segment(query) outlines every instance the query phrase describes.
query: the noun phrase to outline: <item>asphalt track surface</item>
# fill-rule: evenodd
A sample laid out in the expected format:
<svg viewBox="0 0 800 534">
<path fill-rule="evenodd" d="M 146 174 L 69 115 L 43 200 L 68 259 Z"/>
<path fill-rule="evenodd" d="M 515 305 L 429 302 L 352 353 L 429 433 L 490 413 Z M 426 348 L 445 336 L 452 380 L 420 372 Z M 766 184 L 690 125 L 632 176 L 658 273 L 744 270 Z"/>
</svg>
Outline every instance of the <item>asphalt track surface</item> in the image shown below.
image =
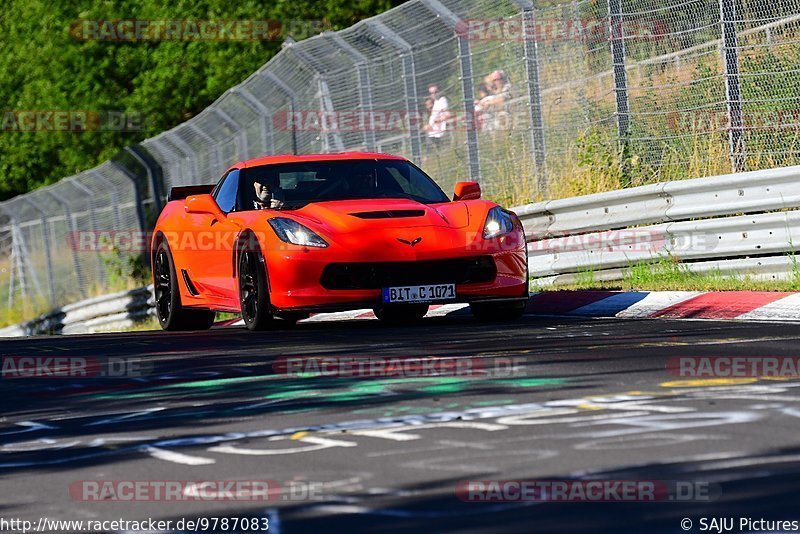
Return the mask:
<svg viewBox="0 0 800 534">
<path fill-rule="evenodd" d="M 0 379 L 0 518 L 97 520 L 159 518 L 268 517 L 273 532 L 682 532 L 681 519 L 693 520 L 692 532 L 700 532 L 700 518 L 723 517 L 737 520 L 742 517 L 782 520 L 800 519 L 800 385 L 799 381 L 750 378 L 731 380 L 683 379 L 667 371 L 668 359 L 679 356 L 797 356 L 800 325 L 697 321 L 592 319 L 527 316 L 517 323 L 480 324 L 467 315 L 427 319 L 409 327 L 387 327 L 375 321 L 300 324 L 294 329 L 255 334 L 238 327 L 198 333 L 147 332 L 2 340 L 1 356 L 134 358 L 147 363 L 141 377 Z M 460 480 L 655 480 L 673 489 L 656 502 L 464 502 L 455 491 Z M 86 480 L 149 481 L 267 480 L 277 482 L 268 501 L 83 501 L 68 489 Z M 471 375 L 393 378 L 326 377 L 288 374 L 277 364 L 282 358 L 316 356 L 391 358 L 438 357 L 472 362 L 476 371 Z M 709 495 L 687 496 L 687 488 L 705 488 Z M 516 369 L 505 367 L 515 357 Z"/>
</svg>

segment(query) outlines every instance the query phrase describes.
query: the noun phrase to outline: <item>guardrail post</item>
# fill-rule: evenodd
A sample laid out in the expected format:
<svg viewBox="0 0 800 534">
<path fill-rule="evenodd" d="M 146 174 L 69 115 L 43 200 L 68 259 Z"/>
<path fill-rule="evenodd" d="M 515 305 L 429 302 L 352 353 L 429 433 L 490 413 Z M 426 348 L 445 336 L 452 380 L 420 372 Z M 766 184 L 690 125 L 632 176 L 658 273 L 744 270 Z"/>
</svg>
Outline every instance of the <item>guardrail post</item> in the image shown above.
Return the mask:
<svg viewBox="0 0 800 534">
<path fill-rule="evenodd" d="M 543 108 L 541 98 L 541 87 L 539 73 L 538 42 L 536 31 L 535 11 L 533 3 L 529 0 L 514 0 L 521 11 L 523 43 L 524 47 L 529 103 L 531 138 L 538 189 L 542 192 L 546 190 L 547 182 L 546 159 L 546 148 L 544 130 Z"/>
<path fill-rule="evenodd" d="M 328 31 L 323 33 L 324 36 L 329 38 L 347 55 L 352 59 L 356 70 L 359 88 L 358 95 L 360 108 L 370 119 L 365 128 L 364 135 L 364 143 L 367 151 L 376 151 L 376 137 L 374 129 L 372 127 L 372 114 L 373 110 L 372 97 L 372 90 L 369 72 L 368 62 L 365 56 L 359 52 L 339 35 L 335 32 Z"/>
<path fill-rule="evenodd" d="M 412 158 L 416 163 L 420 163 L 422 158 L 420 125 L 417 119 L 422 116 L 419 111 L 416 81 L 415 65 L 412 46 L 380 21 L 373 19 L 369 19 L 364 22 L 395 48 L 400 51 L 400 57 L 403 67 L 404 89 L 406 104 L 406 110 L 410 126 L 410 139 Z"/>
<path fill-rule="evenodd" d="M 474 101 L 475 101 L 471 48 L 469 36 L 458 30 L 464 22 L 458 16 L 447 8 L 438 0 L 423 0 L 423 4 L 444 20 L 448 27 L 456 33 L 459 47 L 460 70 L 463 96 L 463 106 L 466 126 L 468 162 L 470 179 L 477 182 L 481 182 L 481 172 L 479 156 L 479 143 L 475 119 Z"/>
<path fill-rule="evenodd" d="M 42 241 L 45 255 L 45 266 L 47 271 L 48 287 L 51 307 L 56 308 L 56 294 L 55 281 L 53 273 L 52 259 L 48 228 L 48 224 L 45 211 L 40 206 L 33 202 L 26 195 L 22 195 L 18 198 L 27 204 L 40 214 L 40 224 Z"/>
<path fill-rule="evenodd" d="M 297 96 L 295 91 L 271 72 L 258 71 L 258 74 L 276 86 L 280 91 L 286 95 L 289 103 L 289 108 L 290 117 L 286 120 L 291 122 L 291 130 L 292 152 L 294 155 L 298 155 L 297 131 L 294 119 L 294 115 L 297 105 Z"/>
<path fill-rule="evenodd" d="M 140 147 L 136 146 L 127 146 L 124 150 L 130 154 L 145 170 L 151 187 L 151 192 L 153 199 L 156 216 L 161 212 L 164 206 L 164 200 L 166 196 L 162 190 L 159 180 L 160 170 L 151 159 L 143 154 Z M 117 223 L 119 226 L 119 211 L 116 211 Z M 95 173 L 95 176 L 98 175 L 107 183 L 109 182 L 104 179 L 100 173 Z"/>
<path fill-rule="evenodd" d="M 258 114 L 260 119 L 261 144 L 263 152 L 270 155 L 275 153 L 273 125 L 271 121 L 272 114 L 268 108 L 244 87 L 235 87 L 230 90 L 231 93 L 239 97 L 250 109 Z"/>
<path fill-rule="evenodd" d="M 67 180 L 67 182 L 74 186 L 89 197 L 89 201 L 87 203 L 89 208 L 90 224 L 92 229 L 95 233 L 95 239 L 99 234 L 99 229 L 97 223 L 97 219 L 95 207 L 95 197 L 91 189 L 78 182 L 77 180 Z M 98 279 L 104 282 L 106 278 L 103 261 L 99 253 L 96 253 Z"/>
<path fill-rule="evenodd" d="M 728 117 L 728 132 L 729 150 L 733 173 L 746 171 L 745 151 L 743 133 L 742 100 L 740 82 L 738 54 L 738 41 L 736 31 L 736 11 L 735 0 L 719 0 L 723 47 L 723 70 L 725 78 L 726 98 Z"/>
<path fill-rule="evenodd" d="M 608 17 L 611 46 L 614 80 L 618 137 L 621 159 L 621 168 L 624 182 L 627 182 L 627 172 L 628 140 L 630 121 L 629 104 L 627 82 L 627 76 L 625 68 L 625 60 L 626 56 L 624 38 L 623 15 L 622 0 L 608 0 Z"/>
<path fill-rule="evenodd" d="M 48 195 L 57 203 L 63 207 L 69 229 L 73 236 L 77 238 L 77 230 L 68 203 L 50 191 L 45 189 L 43 193 Z M 78 259 L 76 247 L 72 245 L 71 249 L 71 253 L 73 264 L 78 282 L 80 294 L 84 297 L 86 296 L 86 292 L 85 279 Z M 141 206 L 138 202 L 137 205 Z"/>
</svg>

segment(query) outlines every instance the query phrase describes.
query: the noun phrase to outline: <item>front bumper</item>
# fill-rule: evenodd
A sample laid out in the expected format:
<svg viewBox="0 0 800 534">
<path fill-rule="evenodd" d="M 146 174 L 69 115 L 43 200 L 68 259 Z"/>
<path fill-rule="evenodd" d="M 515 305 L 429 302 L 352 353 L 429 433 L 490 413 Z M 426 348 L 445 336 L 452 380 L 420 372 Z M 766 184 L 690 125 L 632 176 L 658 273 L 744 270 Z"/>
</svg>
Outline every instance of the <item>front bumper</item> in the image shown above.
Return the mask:
<svg viewBox="0 0 800 534">
<path fill-rule="evenodd" d="M 370 308 L 381 304 L 381 289 L 327 289 L 320 283 L 326 266 L 346 258 L 333 258 L 322 251 L 302 250 L 288 252 L 284 250 L 273 261 L 267 260 L 270 285 L 270 299 L 273 307 L 280 311 L 307 312 L 338 311 L 362 308 Z M 481 255 L 490 257 L 496 267 L 496 274 L 492 280 L 484 282 L 456 284 L 456 299 L 447 301 L 436 301 L 435 305 L 455 302 L 496 301 L 517 301 L 528 297 L 527 255 L 523 249 Z M 475 256 L 474 252 L 466 251 L 457 256 L 432 257 L 428 260 L 445 260 Z M 403 283 L 390 283 L 386 286 L 417 285 L 404 278 Z M 435 283 L 422 280 L 417 284 Z M 352 262 L 354 258 L 350 257 L 346 261 Z"/>
</svg>

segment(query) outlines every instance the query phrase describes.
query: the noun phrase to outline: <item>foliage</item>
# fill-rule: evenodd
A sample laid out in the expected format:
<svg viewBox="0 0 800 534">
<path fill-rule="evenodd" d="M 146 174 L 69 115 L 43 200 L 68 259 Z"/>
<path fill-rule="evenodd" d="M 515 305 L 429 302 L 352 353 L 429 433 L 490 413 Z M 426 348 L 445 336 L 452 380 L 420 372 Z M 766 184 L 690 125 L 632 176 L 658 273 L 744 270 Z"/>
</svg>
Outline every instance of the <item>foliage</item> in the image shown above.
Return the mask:
<svg viewBox="0 0 800 534">
<path fill-rule="evenodd" d="M 77 20 L 145 19 L 150 20 L 268 20 L 288 23 L 302 20 L 321 21 L 324 28 L 340 29 L 399 4 L 404 0 L 310 0 L 306 2 L 250 0 L 227 2 L 220 0 L 196 0 L 192 2 L 165 3 L 157 0 L 68 0 L 61 2 L 48 2 L 44 0 L 7 0 L 0 15 L 0 98 L 3 103 L 0 113 L 11 111 L 56 110 L 111 111 L 135 114 L 143 118 L 144 130 L 132 132 L 0 132 L 0 199 L 8 198 L 92 167 L 109 158 L 123 147 L 168 129 L 196 115 L 232 86 L 242 81 L 279 51 L 282 37 L 268 41 L 163 41 L 120 42 L 80 40 L 70 34 L 70 26 Z"/>
</svg>

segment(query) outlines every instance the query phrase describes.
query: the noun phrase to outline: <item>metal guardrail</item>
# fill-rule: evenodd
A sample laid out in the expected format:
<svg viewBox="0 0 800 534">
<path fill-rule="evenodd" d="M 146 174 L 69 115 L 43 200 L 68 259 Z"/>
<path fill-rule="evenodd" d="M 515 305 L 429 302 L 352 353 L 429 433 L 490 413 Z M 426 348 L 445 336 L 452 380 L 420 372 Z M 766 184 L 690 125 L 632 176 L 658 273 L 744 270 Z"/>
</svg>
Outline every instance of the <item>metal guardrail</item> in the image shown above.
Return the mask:
<svg viewBox="0 0 800 534">
<path fill-rule="evenodd" d="M 638 263 L 669 257 L 685 263 L 690 270 L 700 272 L 714 269 L 727 274 L 750 275 L 755 278 L 779 279 L 789 277 L 796 269 L 792 258 L 795 243 L 800 243 L 800 200 L 800 166 L 657 184 L 524 206 L 514 209 L 520 216 L 528 234 L 529 268 L 535 283 L 545 285 L 573 281 L 578 273 L 592 271 L 595 280 L 620 280 L 625 268 Z"/>
<path fill-rule="evenodd" d="M 136 322 L 154 314 L 153 285 L 124 291 L 83 300 L 51 311 L 31 321 L 0 329 L 0 338 L 48 334 L 76 334 L 115 331 L 133 326 Z"/>
<path fill-rule="evenodd" d="M 589 269 L 595 281 L 621 280 L 632 265 L 665 257 L 682 261 L 693 272 L 718 272 L 724 275 L 748 275 L 754 278 L 775 280 L 788 278 L 797 270 L 793 256 L 795 243 L 800 243 L 800 166 L 649 185 L 622 190 L 526 205 L 512 208 L 520 217 L 527 231 L 529 264 L 533 284 L 539 286 L 574 283 Z M 56 333 L 91 333 L 130 327 L 138 320 L 154 315 L 152 286 L 84 300 L 57 309 L 29 322 L 0 329 L 0 337 Z"/>
</svg>

